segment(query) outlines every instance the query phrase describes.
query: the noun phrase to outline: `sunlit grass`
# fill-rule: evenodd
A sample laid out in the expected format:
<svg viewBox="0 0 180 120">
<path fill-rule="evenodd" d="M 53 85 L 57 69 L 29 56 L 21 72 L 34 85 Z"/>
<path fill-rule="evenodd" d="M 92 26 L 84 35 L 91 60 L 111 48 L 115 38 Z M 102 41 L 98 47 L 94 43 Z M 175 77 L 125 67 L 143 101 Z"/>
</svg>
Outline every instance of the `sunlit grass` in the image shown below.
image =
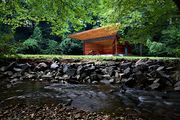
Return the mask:
<svg viewBox="0 0 180 120">
<path fill-rule="evenodd" d="M 89 60 L 87 59 L 94 60 L 110 60 L 125 59 L 131 60 L 138 59 L 148 59 L 146 58 L 153 59 L 157 59 L 170 60 L 174 60 L 178 59 L 179 60 L 180 58 L 170 57 L 148 57 L 132 56 L 108 56 L 94 55 L 96 56 L 90 55 L 37 55 L 17 54 L 19 55 L 4 56 L 7 58 L 13 58 L 28 59 L 51 59 L 55 58 L 62 59 L 85 59 Z"/>
</svg>

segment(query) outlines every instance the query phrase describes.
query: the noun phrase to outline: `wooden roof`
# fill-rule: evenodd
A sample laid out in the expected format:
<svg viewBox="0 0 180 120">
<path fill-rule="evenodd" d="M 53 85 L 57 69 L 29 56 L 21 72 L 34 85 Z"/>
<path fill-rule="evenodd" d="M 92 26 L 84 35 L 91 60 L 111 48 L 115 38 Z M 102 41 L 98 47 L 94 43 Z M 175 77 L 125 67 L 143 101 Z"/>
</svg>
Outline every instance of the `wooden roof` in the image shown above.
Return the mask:
<svg viewBox="0 0 180 120">
<path fill-rule="evenodd" d="M 118 30 L 118 25 L 115 25 L 113 26 L 100 27 L 98 28 L 89 30 L 82 32 L 69 35 L 68 37 L 71 38 L 79 40 L 88 40 L 92 39 L 99 38 L 107 36 L 115 36 L 117 34 Z"/>
</svg>

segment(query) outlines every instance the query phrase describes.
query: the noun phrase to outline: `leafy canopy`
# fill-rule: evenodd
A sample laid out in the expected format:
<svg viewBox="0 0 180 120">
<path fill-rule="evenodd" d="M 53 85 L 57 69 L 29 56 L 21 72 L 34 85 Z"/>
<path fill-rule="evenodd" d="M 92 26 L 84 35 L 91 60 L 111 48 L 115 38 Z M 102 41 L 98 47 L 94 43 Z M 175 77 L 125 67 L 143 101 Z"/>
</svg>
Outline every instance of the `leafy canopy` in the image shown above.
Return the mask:
<svg viewBox="0 0 180 120">
<path fill-rule="evenodd" d="M 0 0 L 0 22 L 8 24 L 15 28 L 19 26 L 30 26 L 41 21 L 47 21 L 51 23 L 52 27 L 52 33 L 57 35 L 61 35 L 69 30 L 69 26 L 71 23 L 76 31 L 84 27 L 84 23 L 89 23 L 93 24 L 97 21 L 92 20 L 94 16 L 99 16 L 101 19 L 101 24 L 105 24 L 121 22 L 121 30 L 124 35 L 128 32 L 129 36 L 134 36 L 130 34 L 136 34 L 136 38 L 141 38 L 143 31 L 144 36 L 153 32 L 152 28 L 155 28 L 158 24 L 163 22 L 170 18 L 172 14 L 172 12 L 176 10 L 176 7 L 173 0 Z"/>
<path fill-rule="evenodd" d="M 120 27 L 119 34 L 121 35 L 121 39 L 127 40 L 134 43 L 142 43 L 145 45 L 147 45 L 152 53 L 158 52 L 159 53 L 168 53 L 163 51 L 166 48 L 176 48 L 172 51 L 179 51 L 179 47 L 174 43 L 178 40 L 179 34 L 176 29 L 171 27 L 166 29 L 170 22 L 174 15 L 179 15 L 178 11 L 180 10 L 177 0 L 52 0 L 0 0 L 0 23 L 4 23 L 8 25 L 14 29 L 20 26 L 29 26 L 34 27 L 41 21 L 49 22 L 51 26 L 53 34 L 60 35 L 66 35 L 67 32 L 73 30 L 77 31 L 84 27 L 88 23 L 93 24 L 97 23 L 97 18 L 96 20 L 92 19 L 97 16 L 101 23 L 101 25 L 105 25 L 115 23 L 120 23 Z M 57 41 L 48 41 L 44 44 L 45 39 L 38 40 L 42 37 L 34 34 L 40 34 L 35 31 L 32 37 L 32 38 L 36 40 L 29 41 L 25 41 L 30 45 L 36 46 L 35 41 L 43 48 L 57 46 Z M 66 48 L 65 45 L 71 45 L 72 48 L 78 48 L 79 42 L 78 44 L 74 43 L 70 40 L 63 40 L 65 42 L 58 46 Z M 147 43 L 147 39 L 157 34 L 158 33 L 162 33 L 162 38 L 158 41 L 153 42 L 152 40 Z M 45 50 L 45 53 L 53 51 L 51 50 L 49 51 Z M 74 46 L 70 44 L 72 42 Z M 165 51 L 170 51 L 169 49 Z M 172 54 L 176 52 L 172 52 Z M 161 30 L 165 29 L 164 31 Z"/>
<path fill-rule="evenodd" d="M 92 17 L 93 15 L 97 15 L 98 7 L 101 1 L 97 0 L 1 0 L 0 3 L 0 9 L 1 7 L 0 14 L 0 22 L 2 22 L 12 26 L 14 29 L 19 26 L 30 26 L 34 24 L 32 23 L 37 23 L 40 21 L 47 21 L 51 23 L 52 27 L 52 33 L 59 35 L 63 33 L 68 31 L 69 27 L 69 24 L 72 23 L 74 28 L 78 30 L 83 27 L 83 23 L 92 23 L 93 21 Z"/>
<path fill-rule="evenodd" d="M 120 34 L 128 40 L 135 43 L 145 43 L 148 36 L 160 31 L 165 23 L 174 15 L 177 10 L 176 6 L 172 0 L 104 0 L 104 9 L 107 9 L 108 12 L 101 13 L 103 17 L 102 18 L 104 22 L 105 23 L 103 24 L 120 22 L 121 23 L 120 30 Z"/>
</svg>

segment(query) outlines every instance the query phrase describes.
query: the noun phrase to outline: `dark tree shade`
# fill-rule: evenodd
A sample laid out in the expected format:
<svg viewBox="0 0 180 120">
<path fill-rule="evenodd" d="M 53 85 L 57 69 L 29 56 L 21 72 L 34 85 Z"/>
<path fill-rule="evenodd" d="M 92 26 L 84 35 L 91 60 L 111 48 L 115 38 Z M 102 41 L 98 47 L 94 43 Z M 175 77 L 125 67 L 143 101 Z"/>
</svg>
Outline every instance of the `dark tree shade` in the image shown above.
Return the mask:
<svg viewBox="0 0 180 120">
<path fill-rule="evenodd" d="M 180 12 L 180 0 L 173 0 L 177 7 Z"/>
</svg>

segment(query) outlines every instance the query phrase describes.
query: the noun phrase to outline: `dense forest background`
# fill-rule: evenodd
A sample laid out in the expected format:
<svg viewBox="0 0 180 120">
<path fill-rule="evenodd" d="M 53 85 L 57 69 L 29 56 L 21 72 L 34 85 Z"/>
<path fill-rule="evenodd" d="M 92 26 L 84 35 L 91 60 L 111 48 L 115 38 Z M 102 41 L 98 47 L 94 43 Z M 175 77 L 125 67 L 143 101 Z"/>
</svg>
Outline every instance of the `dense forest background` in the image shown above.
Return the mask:
<svg viewBox="0 0 180 120">
<path fill-rule="evenodd" d="M 82 54 L 82 42 L 73 39 L 67 38 L 68 35 L 74 33 L 102 26 L 118 23 L 120 24 L 118 35 L 122 36 L 120 40 L 123 44 L 126 40 L 131 43 L 133 47 L 133 55 L 160 56 L 169 56 L 180 57 L 180 12 L 178 0 L 127 0 L 88 0 L 90 1 L 82 0 L 56 0 L 52 1 L 48 0 L 0 0 L 0 54 L 15 54 L 19 53 L 24 54 L 57 54 L 78 55 Z"/>
</svg>

